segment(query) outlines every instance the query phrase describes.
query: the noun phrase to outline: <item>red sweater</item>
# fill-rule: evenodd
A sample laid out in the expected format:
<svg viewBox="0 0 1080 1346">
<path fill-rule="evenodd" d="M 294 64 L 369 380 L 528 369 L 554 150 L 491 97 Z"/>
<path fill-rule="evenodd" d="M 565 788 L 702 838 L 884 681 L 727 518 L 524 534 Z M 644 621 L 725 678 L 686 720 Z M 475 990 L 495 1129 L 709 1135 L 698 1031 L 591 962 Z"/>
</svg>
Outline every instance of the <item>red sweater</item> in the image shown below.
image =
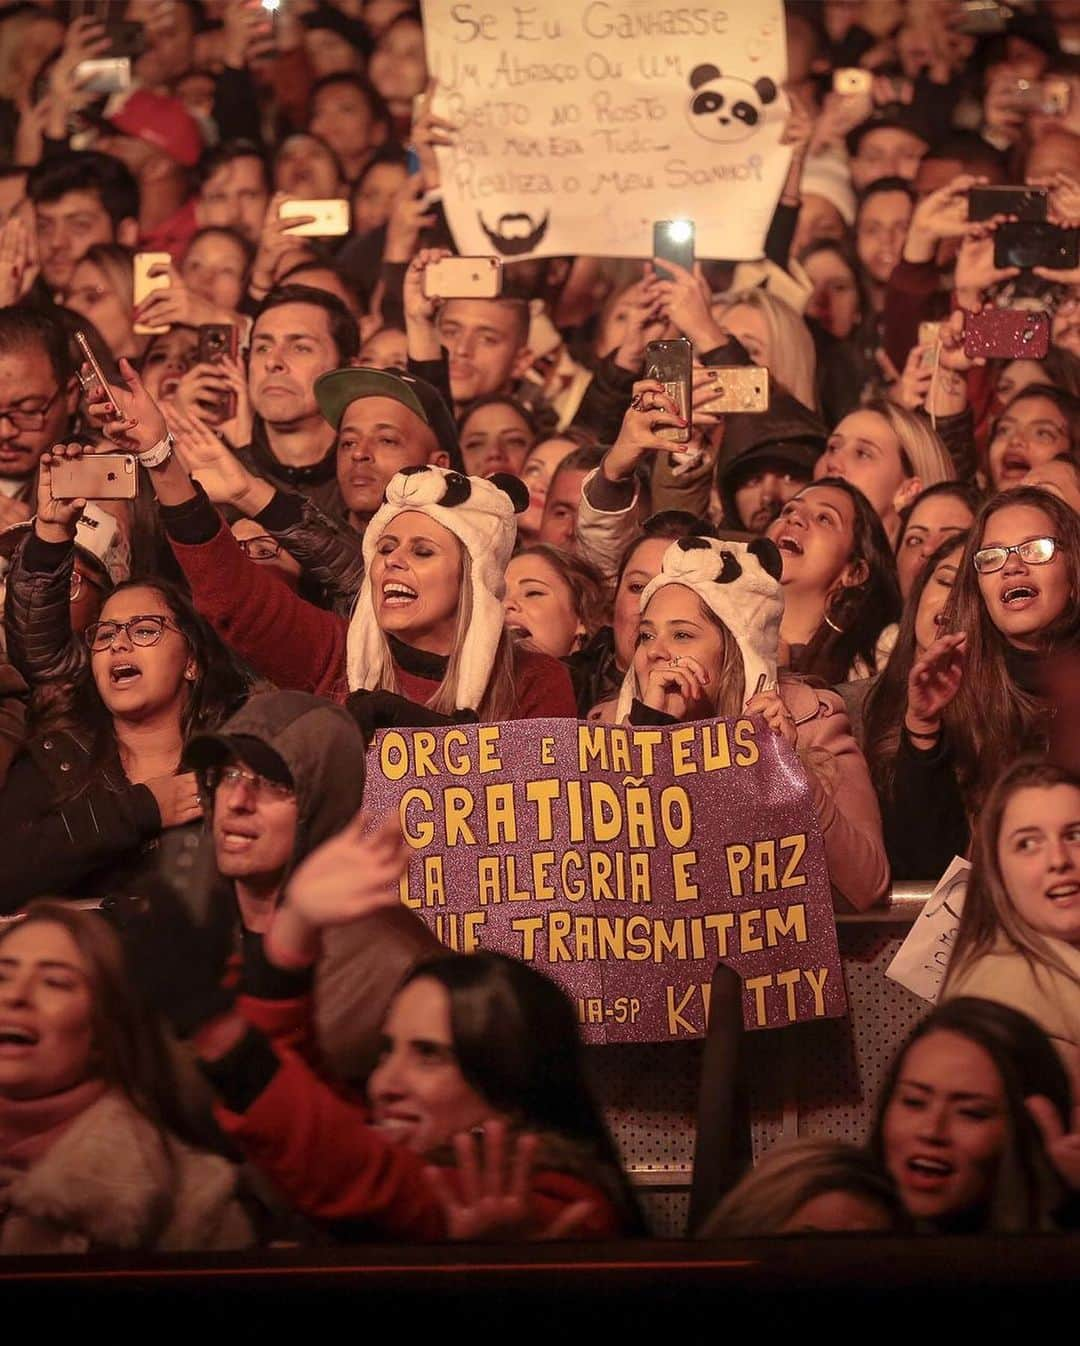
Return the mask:
<svg viewBox="0 0 1080 1346">
<path fill-rule="evenodd" d="M 190 546 L 170 537 L 170 544 L 189 582 L 196 608 L 209 621 L 221 638 L 256 670 L 280 688 L 303 690 L 343 703 L 349 692 L 346 675 L 347 620 L 304 601 L 264 567 L 246 557 L 223 520 L 214 538 Z M 510 718 L 577 717 L 576 703 L 568 671 L 559 661 L 538 652 L 518 649 L 515 662 L 516 714 Z M 396 668 L 400 692 L 409 699 L 425 705 L 439 684 Z"/>
<path fill-rule="evenodd" d="M 219 1123 L 302 1214 L 330 1222 L 359 1221 L 375 1225 L 380 1234 L 393 1239 L 440 1240 L 447 1236 L 443 1209 L 424 1173 L 431 1160 L 393 1142 L 369 1125 L 365 1105 L 322 1080 L 297 1051 L 284 1043 L 305 1037 L 301 1021 L 310 1015 L 310 999 L 267 1003 L 245 996 L 243 1016 L 275 1039 L 276 1067 L 267 1084 L 241 1112 L 219 1103 L 215 1109 Z M 613 1237 L 621 1232 L 618 1214 L 604 1191 L 582 1178 L 557 1170 L 539 1170 L 532 1173 L 531 1188 L 536 1223 L 543 1229 L 572 1204 L 587 1199 L 593 1210 L 574 1234 L 575 1238 Z M 453 1190 L 459 1191 L 457 1171 L 446 1173 Z"/>
</svg>

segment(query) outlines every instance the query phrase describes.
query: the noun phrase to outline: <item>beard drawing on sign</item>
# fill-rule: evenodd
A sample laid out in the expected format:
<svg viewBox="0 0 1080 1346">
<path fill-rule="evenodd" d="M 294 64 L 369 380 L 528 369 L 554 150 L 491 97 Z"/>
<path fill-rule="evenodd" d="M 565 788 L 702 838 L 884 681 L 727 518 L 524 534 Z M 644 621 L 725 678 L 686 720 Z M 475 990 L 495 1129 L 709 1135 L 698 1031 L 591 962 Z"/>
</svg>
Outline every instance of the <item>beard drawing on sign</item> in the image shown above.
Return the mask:
<svg viewBox="0 0 1080 1346">
<path fill-rule="evenodd" d="M 723 75 L 716 65 L 702 64 L 692 70 L 689 79 L 692 95 L 687 108 L 687 116 L 690 127 L 699 136 L 716 143 L 734 143 L 748 138 L 754 134 L 763 118 L 765 107 L 776 100 L 778 93 L 776 84 L 769 78 L 760 78 L 753 83 L 738 77 Z"/>
<path fill-rule="evenodd" d="M 478 212 L 479 223 L 497 252 L 506 257 L 520 257 L 534 251 L 546 233 L 550 218 L 550 212 L 546 211 L 542 219 L 534 224 L 532 217 L 526 212 L 501 214 L 493 229 L 485 222 L 482 213 Z"/>
</svg>

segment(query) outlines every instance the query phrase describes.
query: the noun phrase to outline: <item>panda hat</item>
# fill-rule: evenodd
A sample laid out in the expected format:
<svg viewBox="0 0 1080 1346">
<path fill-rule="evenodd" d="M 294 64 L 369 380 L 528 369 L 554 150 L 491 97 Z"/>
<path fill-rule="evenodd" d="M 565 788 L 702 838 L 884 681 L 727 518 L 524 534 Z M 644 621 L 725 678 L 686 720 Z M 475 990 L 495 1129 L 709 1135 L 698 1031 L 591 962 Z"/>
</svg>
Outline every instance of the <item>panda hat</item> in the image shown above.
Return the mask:
<svg viewBox="0 0 1080 1346">
<path fill-rule="evenodd" d="M 647 584 L 640 597 L 642 614 L 655 593 L 667 585 L 681 585 L 693 591 L 715 615 L 736 640 L 743 661 L 745 694 L 748 699 L 758 689 L 775 688 L 777 677 L 777 652 L 780 624 L 784 606 L 780 582 L 782 560 L 776 547 L 769 539 L 758 537 L 749 542 L 688 536 L 673 542 L 664 554 L 660 573 Z M 632 662 L 621 686 L 617 709 L 617 721 L 623 721 L 630 712 L 632 701 L 641 694 Z"/>
<path fill-rule="evenodd" d="M 472 611 L 455 695 L 458 709 L 478 709 L 487 688 L 504 624 L 505 573 L 517 536 L 516 514 L 528 507 L 528 493 L 518 478 L 500 473 L 489 478 L 471 477 L 433 465 L 406 468 L 390 478 L 382 504 L 365 531 L 363 540 L 364 578 L 348 629 L 346 662 L 349 688 L 353 691 L 377 688 L 389 671 L 390 653 L 377 621 L 371 577 L 373 560 L 381 536 L 401 512 L 422 513 L 454 534 L 463 546 L 472 586 Z"/>
</svg>

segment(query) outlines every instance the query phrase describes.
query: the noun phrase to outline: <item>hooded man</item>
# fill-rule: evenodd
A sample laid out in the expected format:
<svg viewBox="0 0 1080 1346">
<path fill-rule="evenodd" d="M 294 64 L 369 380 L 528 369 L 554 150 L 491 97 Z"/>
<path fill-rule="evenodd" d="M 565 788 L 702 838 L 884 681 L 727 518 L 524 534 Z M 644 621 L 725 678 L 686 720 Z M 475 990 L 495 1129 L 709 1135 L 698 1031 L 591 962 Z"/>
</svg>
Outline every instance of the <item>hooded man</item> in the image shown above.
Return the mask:
<svg viewBox="0 0 1080 1346">
<path fill-rule="evenodd" d="M 826 446 L 827 432 L 816 416 L 790 395 L 775 388 L 771 392 L 769 412 L 765 415 L 731 415 L 727 419 L 721 457 L 717 467 L 717 481 L 725 522 L 731 527 L 760 535 L 777 516 L 785 503 L 812 480 L 814 465 Z"/>
</svg>

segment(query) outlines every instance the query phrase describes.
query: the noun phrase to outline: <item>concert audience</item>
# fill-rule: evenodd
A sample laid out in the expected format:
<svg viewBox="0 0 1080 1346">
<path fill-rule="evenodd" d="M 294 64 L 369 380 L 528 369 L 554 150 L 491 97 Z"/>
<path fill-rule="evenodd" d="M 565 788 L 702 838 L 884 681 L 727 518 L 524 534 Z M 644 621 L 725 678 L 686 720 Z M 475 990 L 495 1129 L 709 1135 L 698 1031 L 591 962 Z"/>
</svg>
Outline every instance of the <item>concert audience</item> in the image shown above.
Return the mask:
<svg viewBox="0 0 1080 1346">
<path fill-rule="evenodd" d="M 481 214 L 503 268 L 457 277 L 440 151 L 488 131 L 450 114 L 424 17 L 409 0 L 292 0 L 276 9 L 240 0 L 125 0 L 104 23 L 49 0 L 0 6 L 0 499 L 0 846 L 0 1251 L 199 1250 L 250 1245 L 264 1233 L 234 1169 L 188 1120 L 210 1109 L 192 1059 L 201 1058 L 224 1132 L 321 1239 L 587 1239 L 641 1234 L 647 1227 L 584 1071 L 579 1009 L 537 970 L 491 951 L 439 952 L 442 912 L 407 910 L 406 851 L 394 823 L 362 815 L 365 752 L 380 730 L 426 744 L 434 727 L 557 718 L 591 721 L 587 734 L 750 716 L 787 742 L 789 769 L 816 817 L 838 911 L 887 901 L 890 879 L 932 887 L 957 855 L 974 860 L 940 1000 L 896 1056 L 866 1149 L 819 1137 L 766 1150 L 702 1225 L 707 1237 L 820 1231 L 1027 1232 L 1077 1227 L 1080 1030 L 1076 776 L 1046 759 L 1051 740 L 1068 740 L 1067 659 L 1076 655 L 1080 590 L 1080 91 L 1077 5 L 786 0 L 787 84 L 758 90 L 792 150 L 760 260 L 536 256 L 530 216 Z M 132 86 L 108 97 L 86 81 L 86 63 L 132 40 Z M 692 378 L 681 407 L 647 347 L 682 337 L 692 345 Z M 188 1040 L 184 1075 L 145 1000 Z M 137 453 L 134 494 L 100 454 Z M 127 948 L 71 902 L 104 903 Z M 742 211 L 741 182 L 716 187 L 716 210 Z M 763 409 L 734 411 L 748 370 Z M 52 488 L 73 471 L 89 496 Z M 316 232 L 337 211 L 347 232 Z"/>
</svg>

